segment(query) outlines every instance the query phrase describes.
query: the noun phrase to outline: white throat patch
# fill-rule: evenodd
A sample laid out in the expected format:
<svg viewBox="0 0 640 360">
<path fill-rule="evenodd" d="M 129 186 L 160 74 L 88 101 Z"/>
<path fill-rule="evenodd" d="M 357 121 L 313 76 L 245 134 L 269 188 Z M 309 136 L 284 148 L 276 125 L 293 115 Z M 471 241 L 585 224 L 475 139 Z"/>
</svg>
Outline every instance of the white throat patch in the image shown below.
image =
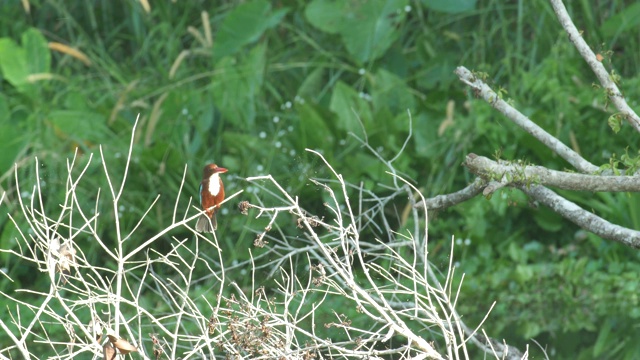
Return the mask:
<svg viewBox="0 0 640 360">
<path fill-rule="evenodd" d="M 218 194 L 220 190 L 220 186 L 219 173 L 215 173 L 209 177 L 208 190 L 210 194 L 214 196 L 218 195 Z"/>
</svg>

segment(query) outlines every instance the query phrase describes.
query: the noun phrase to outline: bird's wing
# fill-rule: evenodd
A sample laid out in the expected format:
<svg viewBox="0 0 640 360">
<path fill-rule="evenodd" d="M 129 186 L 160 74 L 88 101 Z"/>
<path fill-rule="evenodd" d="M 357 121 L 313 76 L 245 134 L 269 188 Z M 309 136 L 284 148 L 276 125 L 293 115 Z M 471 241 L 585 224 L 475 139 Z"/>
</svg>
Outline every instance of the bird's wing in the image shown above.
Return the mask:
<svg viewBox="0 0 640 360">
<path fill-rule="evenodd" d="M 202 189 L 203 187 L 202 182 L 199 187 L 199 192 L 198 190 L 199 197 L 199 201 L 202 207 Z"/>
</svg>

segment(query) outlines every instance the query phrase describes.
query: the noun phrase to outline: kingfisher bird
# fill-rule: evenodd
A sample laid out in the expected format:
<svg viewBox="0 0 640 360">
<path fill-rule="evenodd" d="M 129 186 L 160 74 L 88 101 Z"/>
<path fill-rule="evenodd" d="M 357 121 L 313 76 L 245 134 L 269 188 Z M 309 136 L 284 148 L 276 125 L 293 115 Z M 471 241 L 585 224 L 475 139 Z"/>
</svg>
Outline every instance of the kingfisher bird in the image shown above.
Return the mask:
<svg viewBox="0 0 640 360">
<path fill-rule="evenodd" d="M 203 178 L 200 185 L 199 194 L 201 206 L 205 212 L 198 219 L 196 226 L 196 231 L 201 232 L 206 232 L 210 233 L 217 228 L 216 213 L 220 209 L 220 204 L 224 199 L 225 196 L 223 182 L 219 175 L 228 171 L 226 168 L 219 167 L 215 164 L 207 164 L 203 170 Z"/>
</svg>

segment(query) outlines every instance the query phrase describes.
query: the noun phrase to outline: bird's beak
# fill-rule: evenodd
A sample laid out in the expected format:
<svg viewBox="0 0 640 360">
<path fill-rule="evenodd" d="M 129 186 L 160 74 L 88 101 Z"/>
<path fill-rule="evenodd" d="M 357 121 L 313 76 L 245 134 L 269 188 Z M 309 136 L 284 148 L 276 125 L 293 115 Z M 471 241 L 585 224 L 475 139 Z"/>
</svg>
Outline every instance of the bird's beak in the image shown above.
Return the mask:
<svg viewBox="0 0 640 360">
<path fill-rule="evenodd" d="M 229 170 L 228 169 L 220 167 L 218 167 L 215 169 L 215 173 L 225 173 Z"/>
</svg>

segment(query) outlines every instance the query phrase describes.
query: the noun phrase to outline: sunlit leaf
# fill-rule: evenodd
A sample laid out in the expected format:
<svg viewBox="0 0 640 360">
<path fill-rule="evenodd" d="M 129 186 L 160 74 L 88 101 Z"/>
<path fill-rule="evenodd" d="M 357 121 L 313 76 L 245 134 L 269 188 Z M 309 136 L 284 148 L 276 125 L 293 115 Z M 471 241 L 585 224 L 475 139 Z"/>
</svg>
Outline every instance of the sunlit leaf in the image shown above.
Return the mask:
<svg viewBox="0 0 640 360">
<path fill-rule="evenodd" d="M 215 58 L 219 59 L 235 53 L 244 46 L 258 40 L 266 30 L 277 25 L 289 10 L 284 8 L 274 12 L 271 11 L 271 4 L 264 0 L 254 0 L 242 4 L 231 11 L 223 21 L 218 31 L 214 42 L 213 51 Z"/>
<path fill-rule="evenodd" d="M 344 0 L 335 1 L 327 0 L 315 0 L 310 3 L 305 10 L 305 15 L 308 21 L 321 30 L 333 34 L 340 34 L 343 42 L 348 51 L 358 62 L 362 63 L 376 59 L 382 56 L 399 36 L 399 24 L 404 21 L 405 13 L 404 9 L 408 4 L 408 0 L 374 0 L 361 2 Z"/>
</svg>

